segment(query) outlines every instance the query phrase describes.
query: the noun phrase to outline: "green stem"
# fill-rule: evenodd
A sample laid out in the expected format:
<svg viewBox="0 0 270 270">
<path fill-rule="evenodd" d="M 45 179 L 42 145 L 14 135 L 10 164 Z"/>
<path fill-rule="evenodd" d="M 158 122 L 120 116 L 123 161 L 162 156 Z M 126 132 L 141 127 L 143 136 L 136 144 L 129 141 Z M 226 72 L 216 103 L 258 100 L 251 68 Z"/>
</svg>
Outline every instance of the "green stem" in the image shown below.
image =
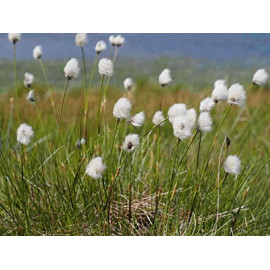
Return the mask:
<svg viewBox="0 0 270 270">
<path fill-rule="evenodd" d="M 102 75 L 101 79 L 101 83 L 99 93 L 98 105 L 97 118 L 97 134 L 99 137 L 100 133 L 100 118 L 101 104 L 102 88 L 103 90 L 104 77 L 106 76 Z"/>
<path fill-rule="evenodd" d="M 93 78 L 97 63 L 98 59 L 98 54 L 96 53 L 92 68 L 91 73 L 89 77 L 89 84 L 88 86 L 89 92 L 92 86 L 92 82 Z"/>
<path fill-rule="evenodd" d="M 18 93 L 17 76 L 16 59 L 16 46 L 14 42 L 13 45 L 13 56 L 14 72 L 15 76 L 14 78 L 15 82 L 14 80 L 15 86 L 15 93 L 16 105 L 17 115 L 19 122 L 20 123 L 21 123 L 19 110 L 18 97 Z"/>
<path fill-rule="evenodd" d="M 39 60 L 43 75 L 47 89 L 50 95 L 50 98 L 51 102 L 55 117 L 55 118 L 57 122 L 57 114 L 55 104 L 52 93 L 52 91 L 49 85 L 47 77 L 43 63 L 41 59 L 41 57 Z"/>
<path fill-rule="evenodd" d="M 61 105 L 60 116 L 59 121 L 60 135 L 62 138 L 62 115 L 64 103 L 66 95 L 67 89 L 68 89 L 69 81 L 71 80 L 67 79 L 66 88 L 65 86 L 64 94 Z"/>
<path fill-rule="evenodd" d="M 81 49 L 83 62 L 84 76 L 84 99 L 85 103 L 84 108 L 84 132 L 83 134 L 84 138 L 86 141 L 87 143 L 87 123 L 88 107 L 88 99 L 87 86 L 86 69 L 85 56 L 84 52 L 84 48 L 82 46 Z"/>
<path fill-rule="evenodd" d="M 163 98 L 164 90 L 164 86 L 162 86 L 161 94 L 160 101 L 160 112 L 162 110 Z"/>
<path fill-rule="evenodd" d="M 197 156 L 197 172 L 199 169 L 199 158 L 200 154 L 201 140 L 202 134 L 200 131 L 199 138 L 199 142 Z"/>
</svg>

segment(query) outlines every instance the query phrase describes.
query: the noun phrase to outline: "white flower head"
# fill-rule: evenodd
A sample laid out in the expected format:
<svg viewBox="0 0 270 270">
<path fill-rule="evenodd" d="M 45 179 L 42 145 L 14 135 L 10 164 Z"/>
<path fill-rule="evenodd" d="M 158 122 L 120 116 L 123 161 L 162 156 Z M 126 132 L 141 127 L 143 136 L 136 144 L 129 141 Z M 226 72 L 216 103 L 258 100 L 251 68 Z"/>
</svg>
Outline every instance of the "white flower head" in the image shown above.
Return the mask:
<svg viewBox="0 0 270 270">
<path fill-rule="evenodd" d="M 21 34 L 19 33 L 9 33 L 8 36 L 8 38 L 10 41 L 11 42 L 14 44 L 21 39 Z"/>
<path fill-rule="evenodd" d="M 113 114 L 117 119 L 121 119 L 126 118 L 130 116 L 130 111 L 132 106 L 130 102 L 127 98 L 120 98 L 115 104 L 113 110 Z"/>
<path fill-rule="evenodd" d="M 137 127 L 141 127 L 145 121 L 145 113 L 143 112 L 141 112 L 133 116 L 129 119 L 129 121 L 133 126 Z"/>
<path fill-rule="evenodd" d="M 115 47 L 115 35 L 110 35 L 109 37 L 109 41 L 113 47 L 114 45 Z"/>
<path fill-rule="evenodd" d="M 126 78 L 123 83 L 124 87 L 127 91 L 130 91 L 134 85 L 134 82 L 132 78 Z"/>
<path fill-rule="evenodd" d="M 116 35 L 114 38 L 114 41 L 113 41 L 115 45 L 115 46 L 119 47 L 123 45 L 125 41 L 125 38 L 120 35 Z"/>
<path fill-rule="evenodd" d="M 187 111 L 186 114 L 177 116 L 173 121 L 173 125 L 174 135 L 181 140 L 187 139 L 188 138 L 192 135 L 192 131 L 194 127 L 196 119 L 196 111 L 193 109 L 191 109 Z"/>
<path fill-rule="evenodd" d="M 34 90 L 30 90 L 27 96 L 27 100 L 30 102 L 35 102 L 36 100 L 34 92 Z"/>
<path fill-rule="evenodd" d="M 65 77 L 69 80 L 75 78 L 77 78 L 79 76 L 80 70 L 78 62 L 79 61 L 75 58 L 71 58 L 67 63 L 64 68 Z"/>
<path fill-rule="evenodd" d="M 24 76 L 25 77 L 24 79 L 24 83 L 25 87 L 30 88 L 31 88 L 31 86 L 34 81 L 34 75 L 27 72 L 26 72 Z"/>
<path fill-rule="evenodd" d="M 112 76 L 113 72 L 113 64 L 111 60 L 106 58 L 102 58 L 99 62 L 98 66 L 100 75 L 104 76 L 108 76 L 108 77 Z"/>
<path fill-rule="evenodd" d="M 34 59 L 39 60 L 37 59 L 41 59 L 42 55 L 42 47 L 38 45 L 39 46 L 36 46 L 33 50 L 33 55 Z"/>
<path fill-rule="evenodd" d="M 86 139 L 84 138 L 83 137 L 80 141 L 81 145 L 84 145 L 86 143 Z"/>
<path fill-rule="evenodd" d="M 228 103 L 243 107 L 245 105 L 246 97 L 246 93 L 243 86 L 237 83 L 232 85 L 231 86 L 228 91 Z"/>
<path fill-rule="evenodd" d="M 29 144 L 34 136 L 34 133 L 31 126 L 28 125 L 24 123 L 22 124 L 21 124 L 17 130 L 17 141 L 22 144 L 26 145 L 30 145 Z"/>
<path fill-rule="evenodd" d="M 106 50 L 106 46 L 107 47 L 105 42 L 103 41 L 98 41 L 95 47 L 95 50 L 97 54 L 99 54 L 103 51 Z"/>
<path fill-rule="evenodd" d="M 200 104 L 200 111 L 203 112 L 208 112 L 212 110 L 214 108 L 215 104 L 215 103 L 212 98 L 208 97 L 204 99 L 203 99 Z"/>
<path fill-rule="evenodd" d="M 134 150 L 139 146 L 140 140 L 139 135 L 137 134 L 130 134 L 125 137 L 125 140 L 123 144 L 123 149 L 128 152 L 130 152 Z"/>
<path fill-rule="evenodd" d="M 167 86 L 172 80 L 171 76 L 170 71 L 169 69 L 164 69 L 159 76 L 159 84 L 164 87 L 165 86 Z"/>
<path fill-rule="evenodd" d="M 198 118 L 197 125 L 197 129 L 199 132 L 206 133 L 211 132 L 212 130 L 213 121 L 212 120 L 209 112 L 201 112 Z"/>
<path fill-rule="evenodd" d="M 75 40 L 76 45 L 82 47 L 86 45 L 87 41 L 87 34 L 85 33 L 78 33 L 77 35 L 76 33 Z"/>
<path fill-rule="evenodd" d="M 163 122 L 165 119 L 163 114 L 162 111 L 157 111 L 154 115 L 152 121 L 154 125 L 158 125 L 163 126 L 164 124 L 164 122 Z"/>
<path fill-rule="evenodd" d="M 103 172 L 106 168 L 106 166 L 104 165 L 101 157 L 95 157 L 97 158 L 93 158 L 89 163 L 86 168 L 86 172 L 85 173 L 95 179 L 103 178 L 102 177 Z"/>
<path fill-rule="evenodd" d="M 172 123 L 174 119 L 178 116 L 183 115 L 185 115 L 187 110 L 186 105 L 182 103 L 177 103 L 173 105 L 169 108 L 168 113 L 168 118 L 171 123 Z"/>
<path fill-rule="evenodd" d="M 232 155 L 228 156 L 224 164 L 224 170 L 228 173 L 236 175 L 239 175 L 241 172 L 241 163 L 240 159 L 236 156 L 235 155 Z"/>
<path fill-rule="evenodd" d="M 219 79 L 215 81 L 214 86 L 215 87 L 219 85 L 223 85 L 227 86 L 226 80 L 222 79 Z"/>
<path fill-rule="evenodd" d="M 212 93 L 212 100 L 216 103 L 220 102 L 218 101 L 223 101 L 227 100 L 228 93 L 227 86 L 225 84 L 221 83 L 217 84 L 215 82 L 215 85 L 214 89 Z"/>
<path fill-rule="evenodd" d="M 257 70 L 253 77 L 252 82 L 254 84 L 260 85 L 261 86 L 266 84 L 269 76 L 265 69 L 261 69 Z"/>
</svg>

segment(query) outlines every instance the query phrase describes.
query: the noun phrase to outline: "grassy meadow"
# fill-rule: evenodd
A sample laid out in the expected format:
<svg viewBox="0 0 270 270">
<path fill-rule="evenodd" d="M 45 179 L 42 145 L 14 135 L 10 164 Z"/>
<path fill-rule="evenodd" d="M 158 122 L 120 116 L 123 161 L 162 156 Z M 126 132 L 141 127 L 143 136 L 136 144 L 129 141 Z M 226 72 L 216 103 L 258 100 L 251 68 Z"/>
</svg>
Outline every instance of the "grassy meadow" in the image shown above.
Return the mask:
<svg viewBox="0 0 270 270">
<path fill-rule="evenodd" d="M 158 79 L 148 80 L 141 78 L 135 80 L 135 87 L 131 98 L 120 84 L 113 83 L 109 85 L 106 105 L 102 104 L 101 117 L 101 133 L 97 134 L 96 118 L 99 96 L 100 77 L 96 69 L 93 85 L 89 92 L 89 103 L 87 143 L 76 147 L 76 142 L 83 137 L 84 103 L 83 69 L 78 79 L 71 80 L 63 108 L 62 124 L 63 128 L 61 137 L 58 120 L 65 84 L 63 69 L 58 68 L 63 77 L 61 84 L 51 83 L 49 72 L 48 77 L 56 107 L 56 117 L 53 110 L 48 92 L 38 65 L 35 61 L 28 66 L 34 69 L 21 70 L 18 64 L 19 77 L 18 84 L 18 102 L 20 122 L 29 124 L 35 132 L 32 142 L 26 146 L 19 144 L 16 139 L 17 129 L 20 125 L 16 111 L 15 87 L 10 86 L 0 96 L 0 235 L 7 235 L 161 235 L 269 235 L 270 231 L 270 165 L 270 143 L 269 139 L 270 127 L 270 92 L 262 87 L 250 84 L 251 78 L 245 76 L 244 84 L 247 94 L 246 107 L 232 106 L 226 117 L 224 115 L 229 106 L 226 102 L 219 102 L 211 112 L 214 124 L 212 132 L 205 134 L 196 134 L 196 127 L 191 137 L 180 142 L 174 135 L 171 123 L 165 119 L 164 126 L 154 126 L 152 120 L 154 113 L 159 110 L 162 89 L 158 84 Z M 163 103 L 162 107 L 165 117 L 170 106 L 176 103 L 185 103 L 188 108 L 195 108 L 198 115 L 200 101 L 212 93 L 214 80 L 196 91 L 190 91 L 188 80 L 183 84 L 172 84 L 164 88 Z M 122 96 L 129 97 L 132 104 L 132 115 L 144 111 L 147 119 L 142 127 L 135 127 L 123 120 L 118 123 L 112 112 L 114 104 Z M 106 166 L 102 179 L 94 179 L 85 173 L 86 167 L 90 160 L 101 155 Z M 243 166 L 239 176 L 229 175 L 226 179 L 223 164 L 228 155 L 238 155 Z M 31 89 L 35 90 L 36 102 L 31 103 L 25 99 L 28 91 L 21 82 L 25 71 L 37 73 Z M 140 134 L 140 145 L 134 152 L 126 153 L 122 147 L 126 135 L 132 133 Z M 124 80 L 125 75 L 120 62 L 116 61 L 115 74 L 120 73 Z M 14 74 L 11 69 L 8 82 L 14 82 Z M 173 79 L 179 75 L 173 71 Z M 226 137 L 230 139 L 230 146 L 226 142 Z M 237 78 L 237 71 L 232 75 Z M 0 87 L 4 88 L 5 82 Z M 46 70 L 50 70 L 45 64 Z"/>
</svg>

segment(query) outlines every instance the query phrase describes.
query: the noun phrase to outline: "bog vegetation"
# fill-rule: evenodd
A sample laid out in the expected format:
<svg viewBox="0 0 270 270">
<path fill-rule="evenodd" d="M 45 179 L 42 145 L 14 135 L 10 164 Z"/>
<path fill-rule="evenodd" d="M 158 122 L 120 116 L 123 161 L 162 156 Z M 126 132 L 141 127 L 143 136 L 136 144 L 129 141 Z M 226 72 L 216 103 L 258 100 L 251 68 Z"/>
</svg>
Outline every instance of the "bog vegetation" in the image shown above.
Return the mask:
<svg viewBox="0 0 270 270">
<path fill-rule="evenodd" d="M 36 46 L 33 51 L 35 69 L 41 69 L 43 85 L 35 84 L 35 70 L 25 70 L 24 78 L 17 76 L 16 47 L 20 45 L 21 34 L 8 34 L 14 54 L 14 90 L 1 95 L 0 164 L 0 235 L 266 235 L 270 233 L 269 176 L 269 144 L 270 94 L 265 88 L 268 78 L 267 72 L 263 69 L 258 70 L 250 80 L 250 85 L 242 85 L 241 81 L 229 84 L 220 77 L 206 89 L 196 93 L 177 89 L 173 84 L 176 74 L 165 66 L 154 84 L 136 82 L 127 70 L 120 70 L 127 75 L 121 91 L 110 84 L 111 77 L 119 71 L 117 59 L 125 40 L 121 35 L 109 37 L 110 49 L 103 40 L 92 46 L 96 58 L 89 64 L 84 52 L 87 48 L 87 34 L 76 34 L 75 43 L 82 54 L 82 59 L 71 58 L 62 69 L 66 80 L 63 91 L 56 92 L 47 75 L 47 66 L 42 62 L 42 46 Z M 73 87 L 74 80 L 81 81 L 81 87 Z M 104 58 L 105 50 L 111 51 L 111 56 Z"/>
</svg>

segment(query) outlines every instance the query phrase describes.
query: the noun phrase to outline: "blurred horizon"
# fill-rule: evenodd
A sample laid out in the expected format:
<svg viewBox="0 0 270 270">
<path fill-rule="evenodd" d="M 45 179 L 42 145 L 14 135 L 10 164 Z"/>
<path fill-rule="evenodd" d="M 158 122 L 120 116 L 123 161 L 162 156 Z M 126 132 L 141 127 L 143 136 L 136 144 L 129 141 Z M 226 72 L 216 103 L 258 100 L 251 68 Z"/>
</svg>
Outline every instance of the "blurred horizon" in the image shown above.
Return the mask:
<svg viewBox="0 0 270 270">
<path fill-rule="evenodd" d="M 125 44 L 121 48 L 120 53 L 122 57 L 155 58 L 160 56 L 181 57 L 187 57 L 200 60 L 217 61 L 245 61 L 255 59 L 269 63 L 270 61 L 270 34 L 189 34 L 128 34 L 122 33 L 126 40 Z M 32 50 L 37 45 L 41 45 L 44 53 L 44 59 L 53 60 L 51 59 L 59 60 L 60 59 L 65 60 L 71 57 L 80 57 L 80 51 L 74 42 L 75 34 L 67 33 L 52 34 L 48 33 L 43 34 L 37 33 L 32 34 L 22 34 L 22 38 L 16 47 L 18 60 L 28 60 L 32 59 Z M 94 53 L 94 47 L 97 41 L 104 40 L 107 44 L 107 55 L 110 50 L 108 39 L 110 33 L 106 34 L 88 34 L 88 43 L 85 50 L 88 57 L 93 57 Z M 0 52 L 0 59 L 13 59 L 12 47 L 7 37 L 7 34 L 1 33 L 0 38 L 1 49 Z"/>
</svg>

